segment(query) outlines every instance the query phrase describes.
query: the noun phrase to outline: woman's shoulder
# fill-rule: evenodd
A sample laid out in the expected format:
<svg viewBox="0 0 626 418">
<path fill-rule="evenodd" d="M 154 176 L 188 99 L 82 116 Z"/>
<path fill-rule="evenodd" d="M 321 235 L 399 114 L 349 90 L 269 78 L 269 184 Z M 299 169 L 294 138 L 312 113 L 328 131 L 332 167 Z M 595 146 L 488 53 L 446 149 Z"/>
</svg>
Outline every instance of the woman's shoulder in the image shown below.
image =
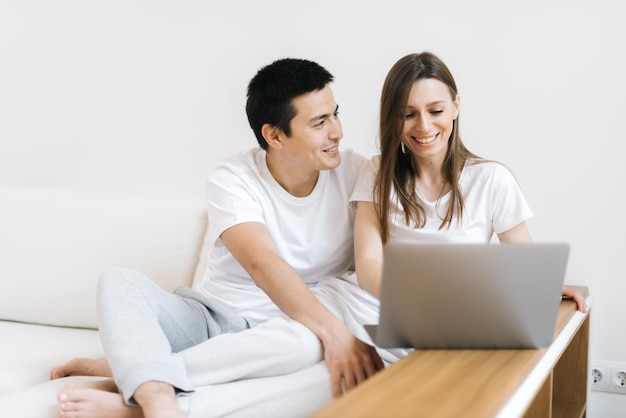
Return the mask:
<svg viewBox="0 0 626 418">
<path fill-rule="evenodd" d="M 463 170 L 462 176 L 466 177 L 467 180 L 472 182 L 483 181 L 488 181 L 507 182 L 511 179 L 515 179 L 513 172 L 504 163 L 494 160 L 489 160 L 474 158 L 467 160 Z"/>
<path fill-rule="evenodd" d="M 506 177 L 510 177 L 514 174 L 507 165 L 499 161 L 476 158 L 471 158 L 466 161 L 463 171 L 464 175 L 477 178 Z"/>
<path fill-rule="evenodd" d="M 501 162 L 494 160 L 490 160 L 478 158 L 471 158 L 466 161 L 463 171 L 469 172 L 477 174 L 492 174 L 504 171 L 510 172 L 510 169 L 506 165 Z"/>
<path fill-rule="evenodd" d="M 364 158 L 364 160 L 360 166 L 360 170 L 359 171 L 361 177 L 366 173 L 370 173 L 368 175 L 372 173 L 376 173 L 380 165 L 380 155 L 375 155 L 368 158 Z"/>
<path fill-rule="evenodd" d="M 375 154 L 377 155 L 374 155 L 369 159 L 368 164 L 369 165 L 375 169 L 377 170 L 379 168 L 381 161 L 381 155 L 379 154 Z"/>
</svg>

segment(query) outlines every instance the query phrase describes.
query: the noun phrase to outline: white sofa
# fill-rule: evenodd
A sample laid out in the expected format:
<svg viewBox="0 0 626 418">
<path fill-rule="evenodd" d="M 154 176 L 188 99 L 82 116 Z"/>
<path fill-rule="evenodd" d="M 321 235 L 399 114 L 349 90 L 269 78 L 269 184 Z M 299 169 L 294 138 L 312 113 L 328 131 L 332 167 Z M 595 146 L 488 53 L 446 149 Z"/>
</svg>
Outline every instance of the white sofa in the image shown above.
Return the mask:
<svg viewBox="0 0 626 418">
<path fill-rule="evenodd" d="M 102 357 L 103 353 L 98 334 L 95 301 L 96 283 L 101 272 L 107 267 L 120 266 L 135 268 L 146 273 L 165 288 L 171 291 L 179 285 L 192 285 L 196 270 L 203 270 L 200 254 L 207 223 L 204 198 L 169 198 L 117 195 L 42 188 L 1 186 L 0 191 L 0 418 L 36 418 L 59 417 L 55 395 L 67 382 L 81 378 L 68 378 L 57 381 L 49 381 L 50 370 L 74 357 Z"/>
<path fill-rule="evenodd" d="M 56 396 L 59 390 L 71 382 L 98 379 L 93 377 L 71 377 L 55 380 L 49 378 L 51 369 L 75 357 L 99 358 L 104 356 L 97 329 L 96 286 L 100 273 L 109 267 L 118 266 L 133 268 L 144 272 L 167 290 L 173 290 L 180 285 L 193 286 L 204 273 L 207 220 L 204 196 L 170 197 L 129 195 L 21 186 L 0 186 L 0 418 L 58 418 L 59 412 Z M 288 375 L 244 380 L 218 385 L 199 387 L 195 396 L 179 398 L 183 410 L 188 410 L 190 418 L 228 417 L 279 418 L 309 417 L 332 400 L 328 371 L 324 363 Z M 256 397 L 245 396 L 254 393 Z"/>
</svg>

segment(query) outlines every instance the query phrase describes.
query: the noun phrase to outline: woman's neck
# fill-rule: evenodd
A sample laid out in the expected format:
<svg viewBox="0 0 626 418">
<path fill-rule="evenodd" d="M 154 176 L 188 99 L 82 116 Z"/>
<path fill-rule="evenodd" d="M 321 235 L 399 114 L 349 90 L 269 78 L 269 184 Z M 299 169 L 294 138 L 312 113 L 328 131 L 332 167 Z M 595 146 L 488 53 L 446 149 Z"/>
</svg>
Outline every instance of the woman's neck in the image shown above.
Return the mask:
<svg viewBox="0 0 626 418">
<path fill-rule="evenodd" d="M 436 161 L 433 159 L 417 161 L 416 186 L 429 201 L 436 201 L 450 190 L 450 185 L 445 176 L 443 170 L 443 161 Z"/>
</svg>

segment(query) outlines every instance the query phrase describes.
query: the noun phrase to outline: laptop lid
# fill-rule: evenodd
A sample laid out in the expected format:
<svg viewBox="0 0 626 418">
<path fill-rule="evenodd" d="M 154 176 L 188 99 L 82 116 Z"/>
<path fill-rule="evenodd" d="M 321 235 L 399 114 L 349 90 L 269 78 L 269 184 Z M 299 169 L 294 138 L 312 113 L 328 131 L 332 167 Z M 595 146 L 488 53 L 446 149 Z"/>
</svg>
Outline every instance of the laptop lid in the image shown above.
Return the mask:
<svg viewBox="0 0 626 418">
<path fill-rule="evenodd" d="M 380 317 L 378 326 L 365 325 L 376 345 L 385 348 L 457 349 L 538 348 L 548 346 L 553 338 L 569 252 L 569 245 L 564 243 L 502 244 L 426 244 L 389 243 L 384 248 L 384 260 L 380 304 Z"/>
</svg>

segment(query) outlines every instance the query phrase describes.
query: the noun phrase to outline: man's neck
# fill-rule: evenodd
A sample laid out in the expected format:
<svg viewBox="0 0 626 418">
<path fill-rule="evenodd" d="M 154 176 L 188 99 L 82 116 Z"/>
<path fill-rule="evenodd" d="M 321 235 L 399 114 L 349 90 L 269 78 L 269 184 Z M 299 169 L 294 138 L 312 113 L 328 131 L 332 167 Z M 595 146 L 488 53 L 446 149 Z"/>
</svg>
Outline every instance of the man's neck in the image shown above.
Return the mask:
<svg viewBox="0 0 626 418">
<path fill-rule="evenodd" d="M 272 156 L 267 152 L 266 157 L 267 167 L 273 177 L 280 186 L 290 194 L 296 197 L 305 197 L 311 194 L 317 183 L 319 176 L 319 170 L 303 170 L 297 167 L 294 167 L 286 161 L 276 161 L 277 156 Z"/>
</svg>

